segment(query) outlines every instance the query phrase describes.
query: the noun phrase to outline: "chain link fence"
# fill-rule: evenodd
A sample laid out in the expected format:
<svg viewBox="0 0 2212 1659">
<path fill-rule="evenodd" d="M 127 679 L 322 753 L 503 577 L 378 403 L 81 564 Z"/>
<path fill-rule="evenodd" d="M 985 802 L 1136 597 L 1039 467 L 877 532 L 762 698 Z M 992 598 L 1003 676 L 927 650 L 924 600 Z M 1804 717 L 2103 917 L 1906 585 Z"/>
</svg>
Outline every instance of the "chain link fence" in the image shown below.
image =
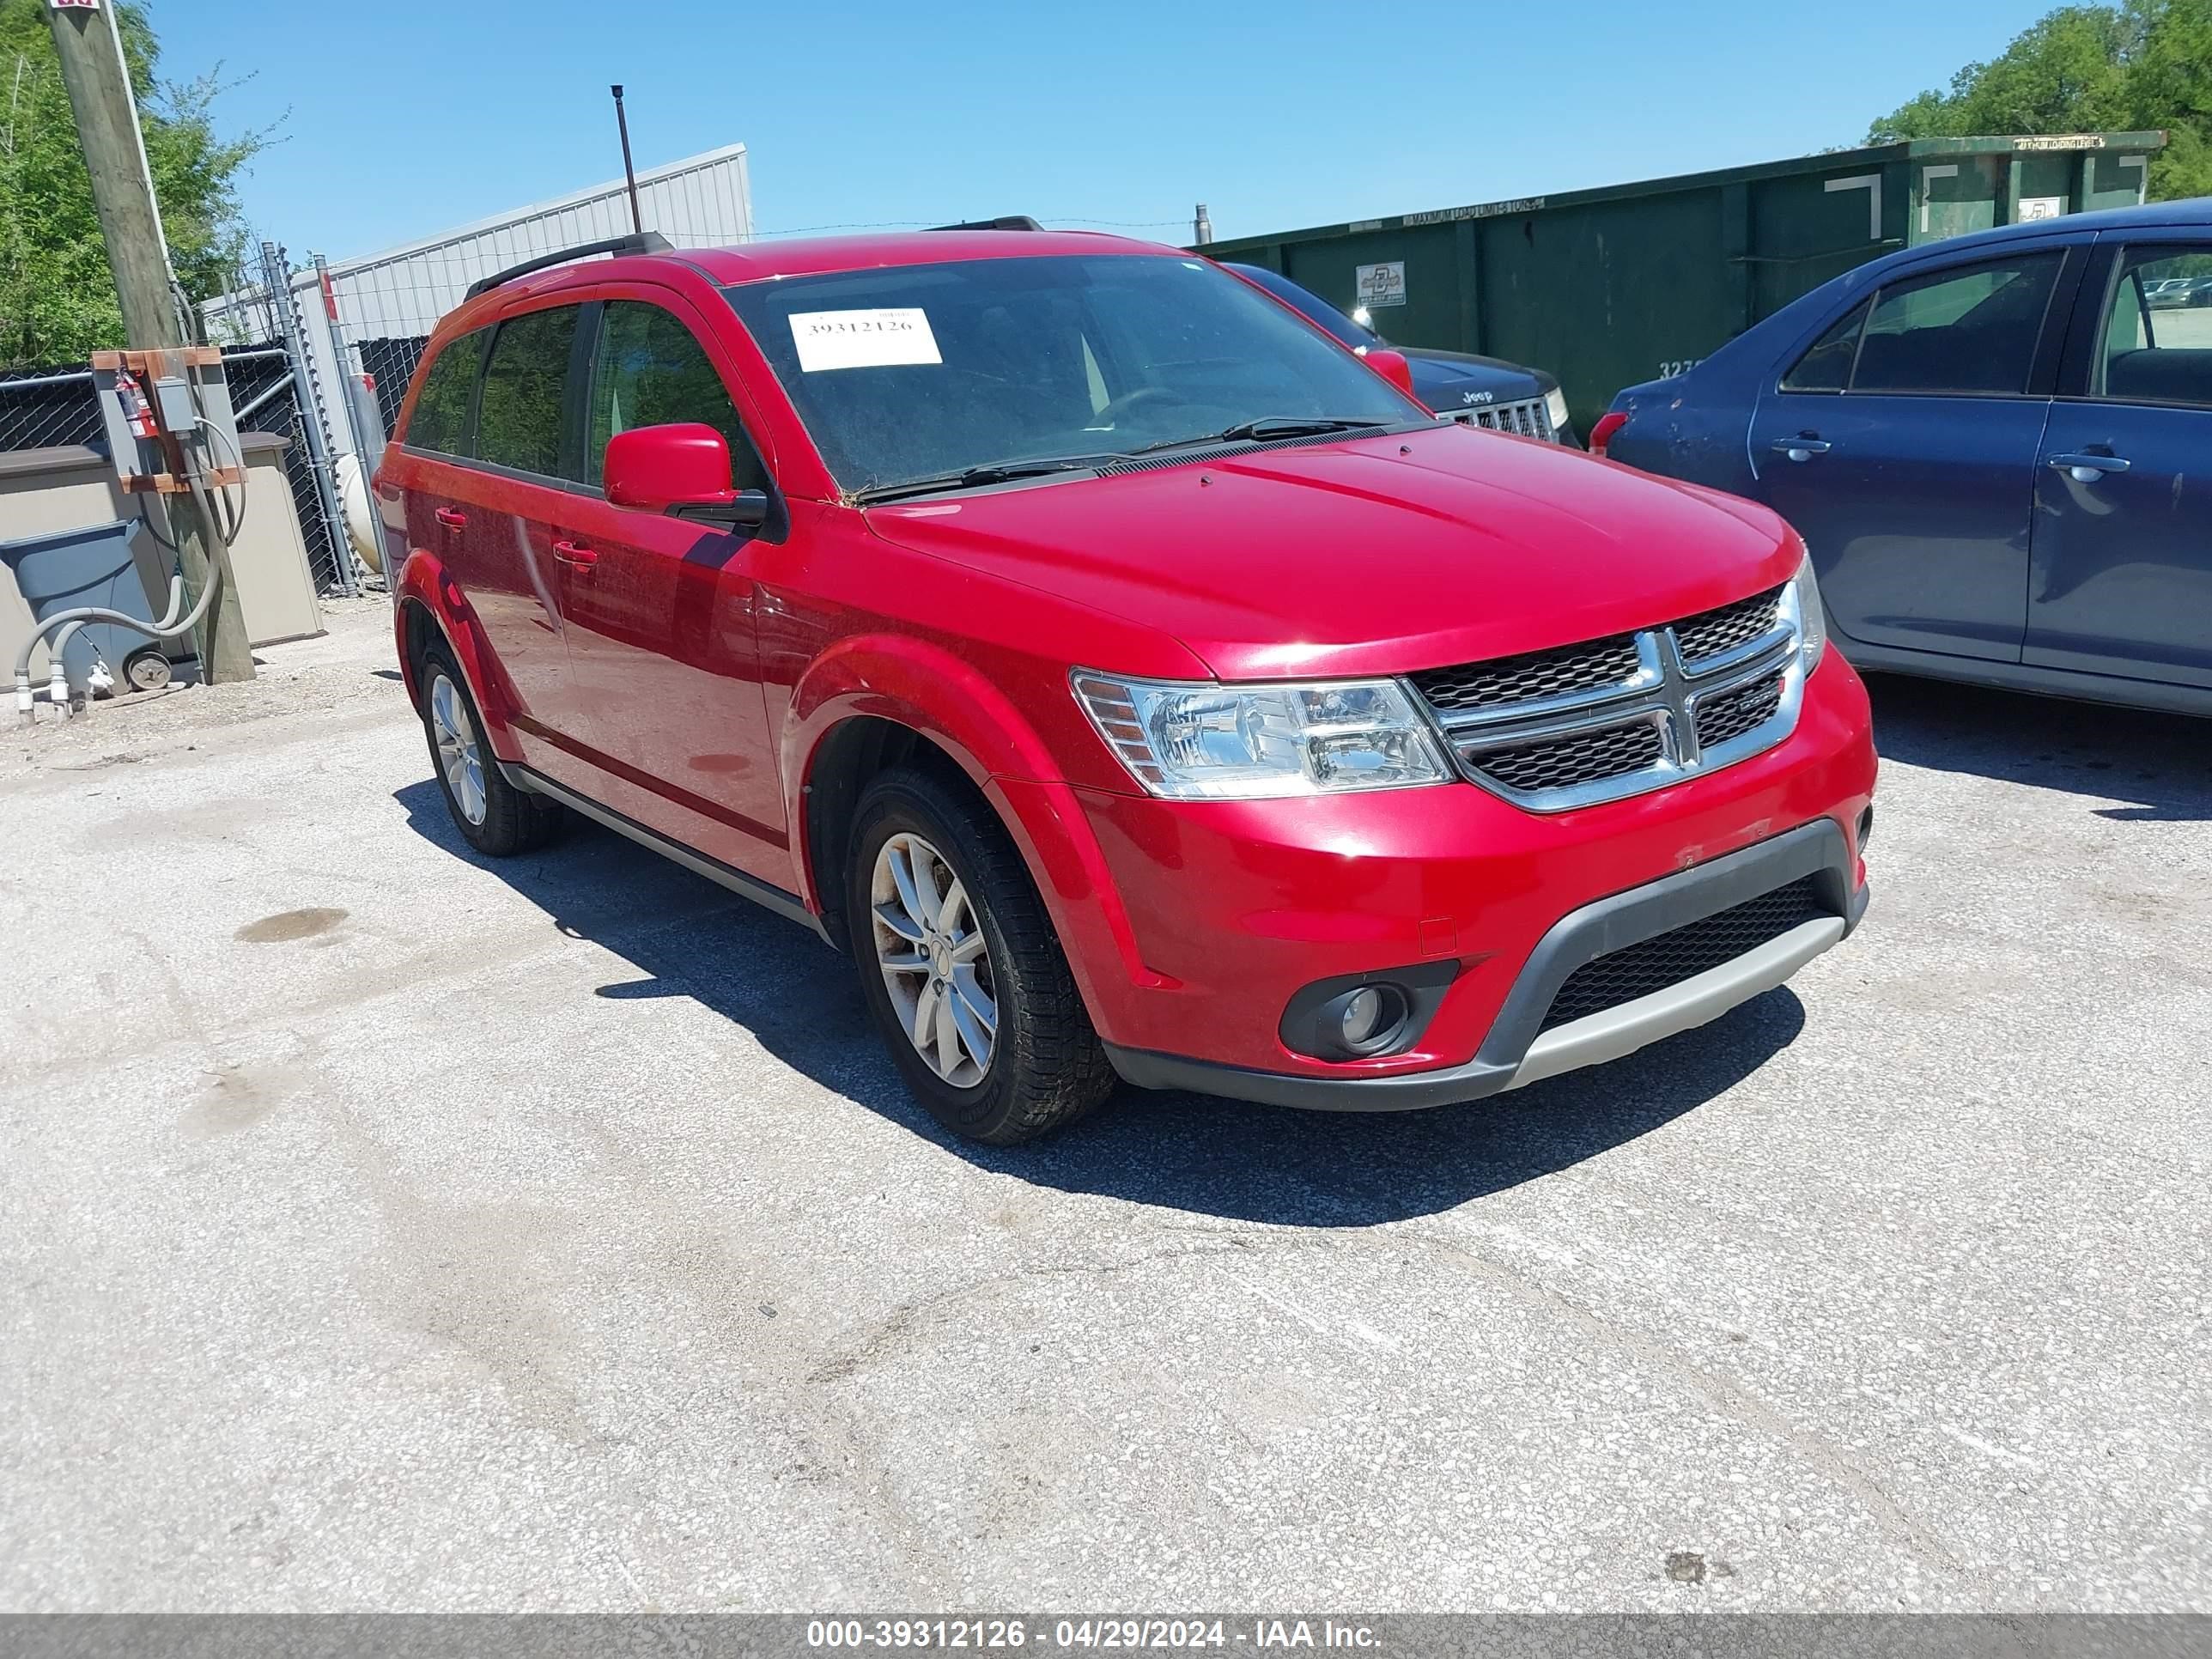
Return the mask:
<svg viewBox="0 0 2212 1659">
<path fill-rule="evenodd" d="M 378 410 L 385 433 L 392 431 L 411 379 L 430 337 L 424 334 L 364 339 L 354 343 L 362 369 L 373 381 Z"/>
<path fill-rule="evenodd" d="M 343 593 L 358 586 L 361 573 L 342 524 L 331 523 L 313 472 L 311 450 L 292 364 L 282 343 L 264 343 L 224 348 L 226 374 L 240 431 L 267 432 L 288 439 L 283 460 L 314 585 L 324 594 Z M 0 373 L 0 452 L 70 446 L 106 447 L 89 365 L 68 365 L 62 368 Z"/>
</svg>

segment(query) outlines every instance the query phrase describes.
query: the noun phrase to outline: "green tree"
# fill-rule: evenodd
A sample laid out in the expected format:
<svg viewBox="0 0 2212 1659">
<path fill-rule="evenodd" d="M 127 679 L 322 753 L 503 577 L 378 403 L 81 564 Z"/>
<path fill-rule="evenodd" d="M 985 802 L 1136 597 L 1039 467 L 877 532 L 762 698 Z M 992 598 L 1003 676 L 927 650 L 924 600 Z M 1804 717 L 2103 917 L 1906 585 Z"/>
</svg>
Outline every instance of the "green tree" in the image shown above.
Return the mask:
<svg viewBox="0 0 2212 1659">
<path fill-rule="evenodd" d="M 2017 36 L 1993 61 L 1969 64 L 1953 76 L 1948 89 L 1925 91 L 1870 126 L 1869 143 L 1919 137 L 2165 129 L 2169 146 L 2151 162 L 2148 190 L 2154 200 L 2212 193 L 2212 0 L 2126 0 L 2121 4 L 2069 5 L 2051 12 Z"/>
<path fill-rule="evenodd" d="M 46 0 L 0 0 L 0 366 L 19 368 L 82 361 L 94 350 L 124 344 L 120 317 L 72 114 L 52 48 Z M 213 72 L 185 83 L 158 77 L 159 46 L 143 7 L 123 0 L 118 16 L 173 265 L 188 298 L 198 301 L 224 291 L 245 248 L 246 229 L 234 189 L 242 167 L 270 139 L 266 131 L 220 136 L 212 112 L 222 86 Z"/>
<path fill-rule="evenodd" d="M 2153 16 L 2129 64 L 2136 121 L 2141 125 L 2163 127 L 2169 131 L 2169 147 L 2152 162 L 2149 179 L 2151 194 L 2160 200 L 2212 194 L 2212 0 L 2163 0 L 2163 3 L 2137 8 Z"/>
</svg>

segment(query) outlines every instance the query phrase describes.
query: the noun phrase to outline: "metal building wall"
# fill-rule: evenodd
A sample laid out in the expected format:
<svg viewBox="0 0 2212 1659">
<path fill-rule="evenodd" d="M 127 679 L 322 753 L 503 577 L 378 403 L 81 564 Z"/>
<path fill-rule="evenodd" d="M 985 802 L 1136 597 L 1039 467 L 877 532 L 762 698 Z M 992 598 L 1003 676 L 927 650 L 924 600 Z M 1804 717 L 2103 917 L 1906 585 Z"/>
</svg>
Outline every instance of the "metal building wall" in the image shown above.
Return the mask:
<svg viewBox="0 0 2212 1659">
<path fill-rule="evenodd" d="M 362 343 L 383 342 L 369 356 L 386 374 L 412 367 L 407 344 L 431 332 L 441 315 L 459 303 L 471 282 L 538 254 L 623 234 L 632 228 L 626 185 L 619 179 L 555 200 L 532 205 L 379 253 L 330 265 L 332 294 L 349 347 L 349 370 L 360 370 Z M 738 143 L 638 174 L 642 222 L 678 246 L 726 246 L 749 240 L 752 234 L 746 146 Z M 317 277 L 310 268 L 291 278 L 338 450 L 351 449 L 348 429 L 336 402 L 343 379 Z M 253 289 L 207 302 L 202 313 L 210 339 L 266 339 L 275 334 L 267 295 Z"/>
</svg>

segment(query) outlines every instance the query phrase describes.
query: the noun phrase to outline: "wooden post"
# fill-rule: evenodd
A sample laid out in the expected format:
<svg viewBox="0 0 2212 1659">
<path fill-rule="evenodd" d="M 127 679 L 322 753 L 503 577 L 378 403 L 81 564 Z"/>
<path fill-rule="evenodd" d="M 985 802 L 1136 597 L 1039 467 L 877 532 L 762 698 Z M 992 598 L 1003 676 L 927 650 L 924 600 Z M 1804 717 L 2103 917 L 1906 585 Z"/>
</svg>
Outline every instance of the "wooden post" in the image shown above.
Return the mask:
<svg viewBox="0 0 2212 1659">
<path fill-rule="evenodd" d="M 140 349 L 175 348 L 185 344 L 155 200 L 143 161 L 136 104 L 115 29 L 104 9 L 116 0 L 102 0 L 100 6 L 49 6 L 53 41 L 82 149 L 130 347 Z M 149 519 L 167 519 L 153 526 L 176 545 L 190 606 L 212 580 L 221 581 L 217 599 L 196 633 L 202 678 L 210 684 L 252 679 L 255 672 L 234 582 L 220 580 L 228 556 L 215 530 L 189 496 L 172 513 L 158 497 L 147 501 Z"/>
</svg>

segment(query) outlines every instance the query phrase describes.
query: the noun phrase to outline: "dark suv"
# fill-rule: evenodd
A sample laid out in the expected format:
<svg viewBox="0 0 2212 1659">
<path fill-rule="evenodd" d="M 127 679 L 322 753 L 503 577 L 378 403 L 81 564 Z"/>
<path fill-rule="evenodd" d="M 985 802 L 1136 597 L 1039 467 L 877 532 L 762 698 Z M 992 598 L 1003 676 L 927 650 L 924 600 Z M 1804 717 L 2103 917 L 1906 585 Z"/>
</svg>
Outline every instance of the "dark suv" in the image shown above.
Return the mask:
<svg viewBox="0 0 2212 1659">
<path fill-rule="evenodd" d="M 1577 441 L 1559 381 L 1547 372 L 1480 355 L 1395 344 L 1373 328 L 1364 312 L 1352 317 L 1290 278 L 1260 265 L 1224 262 L 1224 268 L 1264 289 L 1359 355 L 1382 348 L 1401 354 L 1410 368 L 1413 392 L 1441 417 L 1466 424 L 1574 446 Z"/>
</svg>

